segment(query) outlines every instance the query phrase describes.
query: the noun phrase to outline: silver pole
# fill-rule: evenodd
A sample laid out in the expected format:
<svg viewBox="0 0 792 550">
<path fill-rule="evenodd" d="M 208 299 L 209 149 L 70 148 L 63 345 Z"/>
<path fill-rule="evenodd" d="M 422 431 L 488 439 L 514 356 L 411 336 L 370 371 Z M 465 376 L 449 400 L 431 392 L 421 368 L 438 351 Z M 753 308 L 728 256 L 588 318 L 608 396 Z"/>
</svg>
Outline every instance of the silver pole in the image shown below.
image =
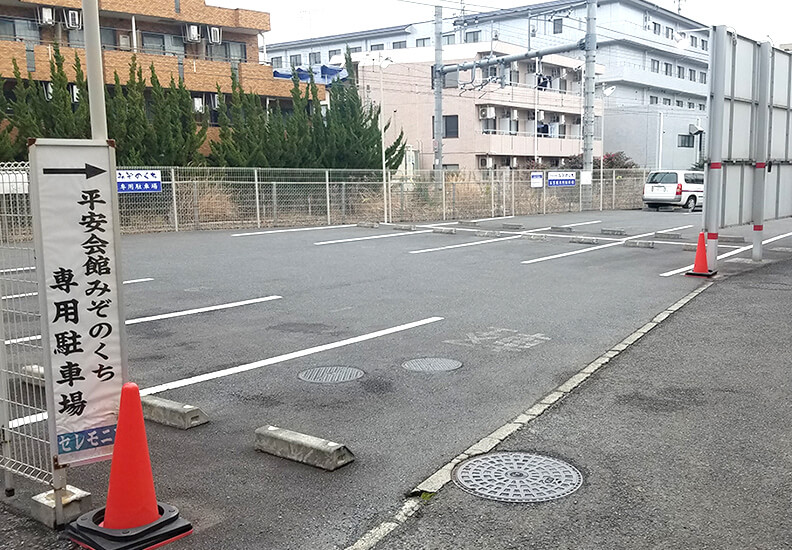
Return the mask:
<svg viewBox="0 0 792 550">
<path fill-rule="evenodd" d="M 98 0 L 83 0 L 82 4 L 84 27 L 87 84 L 89 96 L 89 107 L 92 138 L 96 140 L 108 140 L 104 90 L 104 80 L 102 64 L 102 56 L 100 34 Z"/>
<path fill-rule="evenodd" d="M 330 200 L 329 172 L 330 170 L 325 170 L 325 184 L 326 198 L 326 202 L 327 222 L 328 226 L 331 225 L 331 216 L 330 209 L 331 205 Z"/>
<path fill-rule="evenodd" d="M 490 186 L 491 194 L 490 192 L 491 198 L 491 217 L 495 217 L 494 193 L 494 168 L 490 168 Z"/>
<path fill-rule="evenodd" d="M 379 68 L 380 105 L 380 110 L 379 117 L 380 121 L 381 145 L 381 161 L 382 171 L 383 197 L 384 223 L 388 223 L 388 202 L 387 179 L 386 167 L 385 148 L 385 133 L 384 110 L 383 72 L 382 61 L 380 59 Z"/>
<path fill-rule="evenodd" d="M 174 225 L 175 231 L 178 232 L 179 230 L 178 212 L 177 201 L 177 195 L 175 175 L 175 169 L 171 168 L 170 171 L 170 175 L 172 194 L 172 198 Z"/>
<path fill-rule="evenodd" d="M 657 141 L 658 139 L 657 156 L 657 169 L 660 170 L 662 169 L 663 145 L 664 123 L 664 113 L 659 111 L 658 116 L 658 134 Z"/>
<path fill-rule="evenodd" d="M 253 168 L 255 191 L 256 213 L 257 223 L 257 227 L 260 228 L 261 226 L 261 218 L 260 195 L 258 175 L 258 171 L 257 168 Z"/>
<path fill-rule="evenodd" d="M 723 173 L 722 165 L 723 155 L 723 139 L 725 100 L 726 57 L 728 42 L 726 26 L 716 26 L 714 32 L 714 40 L 711 48 L 710 79 L 709 146 L 709 161 L 706 166 L 705 177 L 705 198 L 703 208 L 704 227 L 702 229 L 707 235 L 707 259 L 708 271 L 716 272 L 719 222 L 719 210 Z"/>
<path fill-rule="evenodd" d="M 600 176 L 600 211 L 603 211 L 604 179 L 604 154 L 605 150 L 604 145 L 604 137 L 605 129 L 604 131 L 605 121 L 604 92 L 604 83 L 603 86 L 603 110 L 601 120 L 601 141 Z"/>
<path fill-rule="evenodd" d="M 760 44 L 760 52 L 758 82 L 758 111 L 756 121 L 756 161 L 752 201 L 753 239 L 752 260 L 758 262 L 762 261 L 763 224 L 765 216 L 764 210 L 766 181 L 766 166 L 768 155 L 769 121 L 771 78 L 771 68 L 772 46 L 768 41 Z"/>
<path fill-rule="evenodd" d="M 435 185 L 441 181 L 441 175 L 443 160 L 443 106 L 442 102 L 443 84 L 443 74 L 441 70 L 443 66 L 442 35 L 442 6 L 435 6 L 434 32 L 435 48 L 435 65 L 433 77 L 434 81 L 434 134 L 435 138 L 434 157 Z"/>
<path fill-rule="evenodd" d="M 612 210 L 615 210 L 616 196 L 616 171 L 614 168 L 612 171 Z M 641 181 L 645 181 L 646 180 L 645 176 L 644 176 Z"/>
<path fill-rule="evenodd" d="M 583 169 L 586 173 L 585 180 L 590 184 L 593 171 L 594 133 L 594 119 L 596 52 L 597 41 L 596 30 L 597 0 L 587 0 L 587 8 L 585 50 L 584 98 L 584 110 L 583 127 L 584 131 L 583 150 Z M 591 193 L 591 185 L 586 188 L 586 202 L 590 207 Z M 581 174 L 581 180 L 585 177 Z"/>
<path fill-rule="evenodd" d="M 442 207 L 443 213 L 443 221 L 447 220 L 446 207 L 446 198 L 445 177 L 445 173 L 442 171 L 441 176 Z"/>
</svg>

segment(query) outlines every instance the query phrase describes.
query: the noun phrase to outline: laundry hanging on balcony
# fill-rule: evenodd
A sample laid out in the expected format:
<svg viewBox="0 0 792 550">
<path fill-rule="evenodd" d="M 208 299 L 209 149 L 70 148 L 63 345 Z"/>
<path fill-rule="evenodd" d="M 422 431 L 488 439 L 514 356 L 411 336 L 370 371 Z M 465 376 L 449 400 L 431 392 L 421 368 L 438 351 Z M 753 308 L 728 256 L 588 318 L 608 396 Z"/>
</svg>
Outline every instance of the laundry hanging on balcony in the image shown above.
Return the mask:
<svg viewBox="0 0 792 550">
<path fill-rule="evenodd" d="M 323 84 L 330 87 L 335 80 L 345 81 L 348 76 L 348 74 L 345 68 L 325 65 L 314 65 L 309 68 L 301 67 L 295 68 L 301 82 L 306 82 L 310 81 L 310 76 L 312 72 L 314 76 L 314 81 L 318 84 Z M 273 74 L 275 78 L 292 79 L 292 69 L 283 68 L 273 70 Z"/>
</svg>

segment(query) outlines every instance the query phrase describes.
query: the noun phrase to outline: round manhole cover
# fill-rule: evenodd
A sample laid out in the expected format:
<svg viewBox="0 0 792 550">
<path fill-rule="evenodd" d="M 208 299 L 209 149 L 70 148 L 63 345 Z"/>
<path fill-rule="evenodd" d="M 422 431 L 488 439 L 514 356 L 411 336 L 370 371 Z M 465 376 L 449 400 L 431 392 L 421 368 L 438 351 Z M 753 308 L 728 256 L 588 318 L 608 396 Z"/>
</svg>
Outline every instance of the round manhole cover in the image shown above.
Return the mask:
<svg viewBox="0 0 792 550">
<path fill-rule="evenodd" d="M 360 378 L 364 375 L 364 371 L 356 368 L 345 366 L 325 366 L 308 369 L 303 371 L 298 374 L 298 378 L 307 382 L 320 383 L 339 383 L 354 380 Z"/>
<path fill-rule="evenodd" d="M 476 496 L 501 502 L 528 503 L 544 502 L 564 497 L 576 491 L 582 485 L 582 475 L 577 469 L 569 464 L 554 458 L 521 452 L 498 452 L 474 457 L 460 463 L 454 471 L 453 478 L 455 483 L 464 490 Z"/>
<path fill-rule="evenodd" d="M 439 372 L 456 370 L 462 366 L 461 362 L 453 359 L 441 358 L 419 358 L 403 363 L 403 368 L 411 371 L 428 372 Z"/>
</svg>

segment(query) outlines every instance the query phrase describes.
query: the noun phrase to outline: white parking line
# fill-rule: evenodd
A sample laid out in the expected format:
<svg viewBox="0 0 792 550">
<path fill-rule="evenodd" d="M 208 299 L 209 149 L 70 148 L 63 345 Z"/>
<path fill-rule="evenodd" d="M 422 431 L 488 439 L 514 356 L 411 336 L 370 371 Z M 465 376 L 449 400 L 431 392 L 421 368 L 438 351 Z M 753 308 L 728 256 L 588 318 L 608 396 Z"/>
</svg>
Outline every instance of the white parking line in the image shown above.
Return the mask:
<svg viewBox="0 0 792 550">
<path fill-rule="evenodd" d="M 469 221 L 475 222 L 488 221 L 504 219 L 510 219 L 515 217 L 512 215 L 510 216 L 503 216 L 487 218 L 471 220 Z"/>
<path fill-rule="evenodd" d="M 13 295 L 5 296 L 2 297 L 3 300 L 36 296 L 39 294 L 36 292 L 31 292 L 29 293 L 25 293 Z M 124 281 L 123 280 L 123 284 L 131 284 L 135 283 L 146 282 L 154 280 L 153 278 L 143 278 L 139 279 Z"/>
<path fill-rule="evenodd" d="M 523 235 L 514 235 L 507 237 L 501 237 L 493 239 L 482 240 L 447 246 L 413 251 L 408 252 L 411 254 L 418 254 L 438 251 L 479 245 L 496 242 L 501 242 L 519 238 Z"/>
<path fill-rule="evenodd" d="M 396 233 L 381 235 L 375 235 L 362 237 L 316 242 L 313 244 L 318 246 L 332 244 L 344 243 L 367 240 L 406 236 L 432 232 L 432 230 L 422 230 L 419 231 Z"/>
<path fill-rule="evenodd" d="M 621 245 L 626 241 L 646 237 L 654 234 L 656 232 L 653 231 L 648 233 L 632 236 L 609 243 L 577 250 L 534 259 L 521 262 L 523 264 L 531 264 L 585 253 Z M 685 229 L 692 227 L 692 225 L 687 225 L 664 230 L 662 231 L 669 231 Z"/>
<path fill-rule="evenodd" d="M 573 227 L 586 225 L 602 223 L 601 220 L 595 220 L 597 221 L 592 221 L 575 223 L 562 225 L 559 227 Z"/>
<path fill-rule="evenodd" d="M 717 256 L 717 259 L 725 259 L 743 252 L 752 249 L 753 245 L 747 245 Z M 685 267 L 663 273 L 659 276 L 667 277 L 690 271 L 695 266 L 690 265 Z M 792 232 L 784 234 L 761 241 L 763 244 L 768 244 L 787 237 L 792 236 Z"/>
<path fill-rule="evenodd" d="M 246 233 L 231 234 L 232 237 L 240 237 L 258 235 L 282 233 L 293 232 L 311 231 L 315 230 L 332 229 L 350 227 L 356 227 L 356 224 L 343 224 L 345 225 L 324 226 L 301 228 L 274 230 L 261 231 Z"/>
<path fill-rule="evenodd" d="M 425 319 L 374 332 L 343 340 L 277 356 L 264 360 L 246 364 L 167 383 L 140 390 L 140 396 L 150 395 L 207 381 L 225 377 L 306 356 L 389 335 L 443 320 L 443 317 L 431 317 Z M 47 419 L 47 413 L 36 414 L 11 420 L 8 427 L 16 428 L 21 426 L 43 421 Z"/>
<path fill-rule="evenodd" d="M 267 359 L 196 376 L 159 385 L 141 390 L 141 395 L 150 395 L 240 373 L 302 357 L 334 349 L 396 333 L 443 320 L 443 317 L 431 317 L 425 319 L 354 337 L 277 356 Z"/>
<path fill-rule="evenodd" d="M 140 323 L 191 315 L 201 313 L 221 310 L 280 299 L 283 297 L 274 295 L 237 302 L 205 307 L 164 314 L 131 319 L 126 320 L 125 325 L 132 325 Z M 7 340 L 3 343 L 7 345 L 41 340 L 41 335 L 36 335 L 25 337 Z"/>
</svg>

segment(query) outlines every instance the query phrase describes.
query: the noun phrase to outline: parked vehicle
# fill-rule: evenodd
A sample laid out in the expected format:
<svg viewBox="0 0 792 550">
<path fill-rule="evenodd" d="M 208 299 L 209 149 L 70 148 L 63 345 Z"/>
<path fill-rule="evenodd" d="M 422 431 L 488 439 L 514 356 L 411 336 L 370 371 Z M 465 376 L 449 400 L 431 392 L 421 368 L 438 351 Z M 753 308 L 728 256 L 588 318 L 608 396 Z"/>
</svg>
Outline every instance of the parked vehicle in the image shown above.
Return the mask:
<svg viewBox="0 0 792 550">
<path fill-rule="evenodd" d="M 704 173 L 699 171 L 673 170 L 650 171 L 643 192 L 643 202 L 650 207 L 655 207 L 671 205 L 692 209 L 703 204 L 704 192 Z"/>
</svg>

